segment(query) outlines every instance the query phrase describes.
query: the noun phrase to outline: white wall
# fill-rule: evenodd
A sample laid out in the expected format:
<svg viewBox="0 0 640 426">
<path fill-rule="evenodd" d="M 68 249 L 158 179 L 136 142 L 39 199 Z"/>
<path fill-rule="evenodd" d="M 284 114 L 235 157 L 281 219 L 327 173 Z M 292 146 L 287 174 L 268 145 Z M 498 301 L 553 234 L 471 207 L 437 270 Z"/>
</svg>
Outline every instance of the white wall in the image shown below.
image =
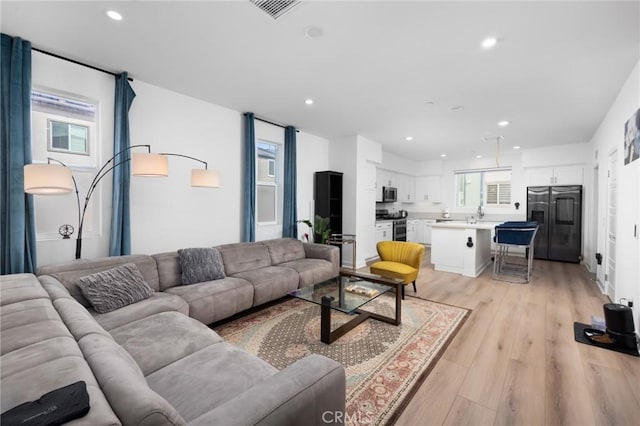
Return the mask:
<svg viewBox="0 0 640 426">
<path fill-rule="evenodd" d="M 242 115 L 238 112 L 186 96 L 139 81 L 133 81 L 132 86 L 137 95 L 130 110 L 130 128 L 131 144 L 150 144 L 153 152 L 170 152 L 192 156 L 208 162 L 208 167 L 220 172 L 220 189 L 190 187 L 190 169 L 201 168 L 201 164 L 185 158 L 169 157 L 169 176 L 165 178 L 131 177 L 131 226 L 132 252 L 150 254 L 187 247 L 209 246 L 239 241 L 241 228 L 241 189 Z"/>
<path fill-rule="evenodd" d="M 329 141 L 325 139 L 301 131 L 297 135 L 297 214 L 299 220 L 309 219 L 313 223 L 314 213 L 314 172 L 329 170 Z M 299 238 L 303 237 L 304 233 L 309 233 L 311 239 L 311 232 L 307 225 L 299 224 L 298 229 L 298 234 Z"/>
<path fill-rule="evenodd" d="M 356 216 L 357 225 L 356 229 L 357 245 L 357 267 L 365 266 L 365 259 L 377 256 L 375 232 L 376 186 L 376 165 L 381 163 L 382 157 L 382 148 L 380 144 L 367 139 L 361 136 L 357 136 L 357 183 Z M 342 258 L 351 260 L 351 253 L 347 256 Z"/>
<path fill-rule="evenodd" d="M 638 306 L 640 300 L 640 239 L 633 235 L 634 225 L 640 227 L 640 159 L 625 166 L 623 157 L 624 129 L 625 122 L 640 108 L 640 62 L 637 63 L 590 142 L 591 150 L 590 158 L 594 159 L 592 166 L 598 166 L 598 219 L 599 229 L 596 248 L 593 252 L 606 253 L 606 234 L 607 162 L 610 154 L 616 150 L 618 169 L 617 223 L 615 227 L 617 232 L 616 251 L 616 274 L 615 303 L 621 298 L 632 298 L 634 302 L 634 317 L 636 331 L 640 330 L 640 310 Z M 587 174 L 593 175 L 592 167 Z"/>
<path fill-rule="evenodd" d="M 169 176 L 165 178 L 131 177 L 132 253 L 151 254 L 185 247 L 208 246 L 241 241 L 242 168 L 242 113 L 167 90 L 135 79 L 132 86 L 137 95 L 130 110 L 130 126 L 131 144 L 150 144 L 153 152 L 170 152 L 192 156 L 208 162 L 209 168 L 220 172 L 220 189 L 192 188 L 190 184 L 190 169 L 202 167 L 200 163 L 180 157 L 169 157 Z M 113 114 L 114 80 L 113 76 L 34 52 L 33 59 L 33 85 L 99 101 L 99 154 L 92 172 L 113 155 Z M 329 169 L 329 144 L 327 140 L 300 131 L 297 136 L 298 184 L 298 218 L 305 219 L 313 213 L 313 175 L 315 171 Z M 83 242 L 83 259 L 108 256 L 111 200 L 111 175 L 101 182 L 91 201 L 96 210 L 95 219 L 90 218 Z M 75 239 L 65 240 L 55 236 L 37 242 L 38 265 L 73 260 L 75 251 Z M 59 216 L 60 225 L 68 223 L 77 228 L 77 213 L 75 196 L 56 197 L 60 208 L 46 210 L 48 214 Z M 269 140 L 284 136 L 281 128 L 256 121 L 256 136 Z M 42 153 L 34 156 L 34 161 L 46 161 L 47 153 L 41 148 L 47 141 L 34 141 L 35 150 Z M 264 238 L 281 235 L 281 225 L 266 232 Z M 299 225 L 300 235 L 308 231 L 305 225 Z M 49 156 L 60 158 L 57 152 Z"/>
</svg>

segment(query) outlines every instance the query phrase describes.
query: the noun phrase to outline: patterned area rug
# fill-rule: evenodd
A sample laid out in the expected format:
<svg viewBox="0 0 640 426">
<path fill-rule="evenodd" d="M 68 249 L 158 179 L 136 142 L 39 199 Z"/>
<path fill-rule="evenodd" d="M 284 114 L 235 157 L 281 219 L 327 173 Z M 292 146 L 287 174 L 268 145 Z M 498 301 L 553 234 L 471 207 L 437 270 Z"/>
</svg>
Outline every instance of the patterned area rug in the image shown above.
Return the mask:
<svg viewBox="0 0 640 426">
<path fill-rule="evenodd" d="M 292 299 L 214 328 L 223 339 L 256 355 L 281 370 L 295 361 L 313 353 L 324 355 L 337 361 L 345 367 L 347 380 L 346 413 L 347 425 L 379 425 L 392 423 L 402 411 L 417 387 L 425 378 L 469 314 L 470 310 L 407 296 L 402 305 L 402 322 L 399 327 L 369 318 L 330 345 L 320 342 L 320 307 L 298 299 Z M 395 300 L 391 296 L 383 295 L 366 305 L 365 309 L 394 317 Z M 351 316 L 332 311 L 333 328 L 349 320 Z"/>
</svg>

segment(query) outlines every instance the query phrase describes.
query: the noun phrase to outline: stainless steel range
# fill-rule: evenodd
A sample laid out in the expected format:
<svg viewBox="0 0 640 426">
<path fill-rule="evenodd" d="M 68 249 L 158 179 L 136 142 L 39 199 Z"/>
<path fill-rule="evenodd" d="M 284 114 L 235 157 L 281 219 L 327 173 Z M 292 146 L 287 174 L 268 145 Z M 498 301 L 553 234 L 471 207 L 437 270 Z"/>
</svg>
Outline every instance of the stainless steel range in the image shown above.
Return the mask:
<svg viewBox="0 0 640 426">
<path fill-rule="evenodd" d="M 395 212 L 393 213 L 389 213 L 388 209 L 376 209 L 376 220 L 393 220 L 393 241 L 407 241 L 407 226 L 406 211 Z"/>
</svg>

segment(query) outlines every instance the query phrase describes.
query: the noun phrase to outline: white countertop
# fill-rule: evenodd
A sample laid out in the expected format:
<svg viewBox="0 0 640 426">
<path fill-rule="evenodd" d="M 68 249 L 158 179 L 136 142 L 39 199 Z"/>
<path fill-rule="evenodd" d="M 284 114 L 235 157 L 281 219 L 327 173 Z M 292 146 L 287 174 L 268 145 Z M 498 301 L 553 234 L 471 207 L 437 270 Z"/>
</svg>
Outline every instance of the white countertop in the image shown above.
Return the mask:
<svg viewBox="0 0 640 426">
<path fill-rule="evenodd" d="M 445 221 L 433 224 L 431 228 L 443 228 L 466 229 L 484 229 L 491 230 L 503 222 L 488 222 L 482 221 L 474 223 L 468 223 L 465 221 L 458 221 L 454 220 L 452 221 Z"/>
</svg>

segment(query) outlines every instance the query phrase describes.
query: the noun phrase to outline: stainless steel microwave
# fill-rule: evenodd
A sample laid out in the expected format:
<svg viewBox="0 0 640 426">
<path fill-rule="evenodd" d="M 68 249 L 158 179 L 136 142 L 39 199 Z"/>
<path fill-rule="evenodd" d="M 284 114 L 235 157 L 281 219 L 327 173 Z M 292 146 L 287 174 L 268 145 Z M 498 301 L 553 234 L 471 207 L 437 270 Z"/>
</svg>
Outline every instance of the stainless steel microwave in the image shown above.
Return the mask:
<svg viewBox="0 0 640 426">
<path fill-rule="evenodd" d="M 393 187 L 383 187 L 383 192 L 382 201 L 385 202 L 396 202 L 397 200 L 397 188 Z"/>
</svg>

